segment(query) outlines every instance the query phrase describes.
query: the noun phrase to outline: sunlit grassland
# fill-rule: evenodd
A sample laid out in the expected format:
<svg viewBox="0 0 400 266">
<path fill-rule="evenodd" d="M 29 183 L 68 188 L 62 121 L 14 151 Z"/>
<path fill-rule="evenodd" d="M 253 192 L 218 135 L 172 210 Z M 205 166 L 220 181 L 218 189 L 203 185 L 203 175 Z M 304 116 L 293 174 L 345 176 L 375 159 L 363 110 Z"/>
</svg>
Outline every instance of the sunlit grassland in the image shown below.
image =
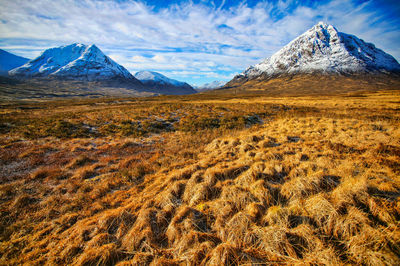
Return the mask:
<svg viewBox="0 0 400 266">
<path fill-rule="evenodd" d="M 212 265 L 258 263 L 396 265 L 400 263 L 400 94 L 397 90 L 373 93 L 356 93 L 336 96 L 272 97 L 257 95 L 203 95 L 143 98 L 67 100 L 59 101 L 2 103 L 0 111 L 0 236 L 0 264 L 17 265 L 24 263 L 58 265 L 135 264 L 208 264 Z"/>
</svg>

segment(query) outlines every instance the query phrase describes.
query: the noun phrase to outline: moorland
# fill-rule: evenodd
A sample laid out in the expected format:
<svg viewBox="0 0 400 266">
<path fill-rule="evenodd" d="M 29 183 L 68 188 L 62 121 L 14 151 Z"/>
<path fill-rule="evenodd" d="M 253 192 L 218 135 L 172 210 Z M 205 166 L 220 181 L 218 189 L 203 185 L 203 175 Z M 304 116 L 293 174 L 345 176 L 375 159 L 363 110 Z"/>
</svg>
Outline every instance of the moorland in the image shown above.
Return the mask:
<svg viewBox="0 0 400 266">
<path fill-rule="evenodd" d="M 279 96 L 205 94 L 182 96 L 164 96 L 144 98 L 111 98 L 1 102 L 0 107 L 0 265 L 67 265 L 165 265 L 186 264 L 190 265 L 283 264 L 340 264 L 395 265 L 400 263 L 400 91 L 379 91 L 375 92 L 355 92 L 324 96 L 283 97 Z"/>
</svg>

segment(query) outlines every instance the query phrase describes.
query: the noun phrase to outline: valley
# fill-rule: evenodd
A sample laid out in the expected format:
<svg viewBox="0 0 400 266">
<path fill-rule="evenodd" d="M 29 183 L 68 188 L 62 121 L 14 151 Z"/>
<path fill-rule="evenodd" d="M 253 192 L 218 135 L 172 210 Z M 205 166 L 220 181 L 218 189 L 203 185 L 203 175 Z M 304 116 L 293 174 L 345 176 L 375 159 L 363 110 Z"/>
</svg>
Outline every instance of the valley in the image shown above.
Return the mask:
<svg viewBox="0 0 400 266">
<path fill-rule="evenodd" d="M 212 2 L 168 4 L 165 9 L 140 1 L 88 1 L 69 12 L 66 21 L 59 20 L 66 14 L 43 15 L 47 6 L 34 15 L 35 5 L 18 2 L 24 9 L 16 10 L 12 2 L 1 7 L 11 9 L 18 19 L 1 19 L 2 26 L 10 28 L 7 37 L 0 38 L 2 48 L 20 52 L 17 56 L 0 48 L 0 265 L 351 265 L 400 265 L 400 66 L 395 57 L 356 36 L 339 31 L 332 25 L 314 20 L 330 18 L 334 14 L 307 16 L 318 2 L 307 8 L 297 1 L 267 1 L 250 8 L 246 1 L 237 6 L 222 9 L 228 1 Z M 367 33 L 359 21 L 340 25 L 360 33 L 398 55 L 398 45 L 393 45 L 399 23 L 375 15 Z M 15 28 L 42 20 L 52 29 L 43 35 L 14 33 Z M 301 18 L 310 21 L 298 23 L 292 5 L 301 6 Z M 107 55 L 94 44 L 70 43 L 77 40 L 99 42 Z M 73 16 L 85 5 L 82 21 Z M 375 1 L 368 1 L 357 7 L 357 13 Z M 31 18 L 29 23 L 13 22 L 25 17 Z M 51 5 L 57 5 L 64 1 L 52 1 Z M 314 25 L 296 37 L 302 29 Z M 290 16 L 290 23 L 280 21 Z M 101 23 L 93 24 L 100 17 Z"/>
</svg>

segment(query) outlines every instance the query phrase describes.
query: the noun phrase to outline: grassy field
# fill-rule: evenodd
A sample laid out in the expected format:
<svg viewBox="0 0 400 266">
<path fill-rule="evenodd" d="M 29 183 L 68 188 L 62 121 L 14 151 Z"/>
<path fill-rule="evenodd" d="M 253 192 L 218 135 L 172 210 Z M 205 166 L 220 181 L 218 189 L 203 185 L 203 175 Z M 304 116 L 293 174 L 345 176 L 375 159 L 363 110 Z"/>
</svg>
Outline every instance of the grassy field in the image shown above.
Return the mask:
<svg viewBox="0 0 400 266">
<path fill-rule="evenodd" d="M 257 264 L 331 264 L 400 265 L 400 91 L 381 91 L 332 96 L 285 97 L 266 97 L 258 95 L 201 95 L 165 97 L 110 99 L 90 99 L 37 102 L 3 102 L 0 106 L 0 265 L 30 264 L 35 265 L 149 265 L 201 264 L 216 265 Z"/>
</svg>

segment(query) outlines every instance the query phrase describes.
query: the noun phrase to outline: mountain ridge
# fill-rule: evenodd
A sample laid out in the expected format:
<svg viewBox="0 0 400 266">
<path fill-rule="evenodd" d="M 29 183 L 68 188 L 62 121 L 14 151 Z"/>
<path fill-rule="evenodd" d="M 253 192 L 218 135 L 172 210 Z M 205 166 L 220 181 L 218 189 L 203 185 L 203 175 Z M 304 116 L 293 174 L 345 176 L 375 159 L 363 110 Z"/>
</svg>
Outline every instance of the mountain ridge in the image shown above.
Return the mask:
<svg viewBox="0 0 400 266">
<path fill-rule="evenodd" d="M 225 85 L 223 89 L 238 88 L 241 86 L 262 89 L 268 80 L 279 78 L 286 80 L 293 76 L 300 75 L 307 76 L 311 81 L 314 77 L 321 80 L 320 75 L 336 76 L 335 84 L 339 84 L 340 79 L 354 78 L 355 81 L 364 76 L 373 76 L 375 81 L 389 79 L 399 79 L 400 75 L 400 66 L 396 59 L 375 46 L 374 44 L 365 42 L 354 35 L 340 32 L 333 26 L 320 22 L 290 42 L 276 53 L 255 65 L 251 66 L 241 73 L 237 75 Z M 330 80 L 322 78 L 327 83 Z M 304 81 L 301 86 L 307 85 Z M 285 86 L 285 81 L 280 86 Z M 290 86 L 295 87 L 293 83 Z"/>
<path fill-rule="evenodd" d="M 41 55 L 12 70 L 8 71 L 9 79 L 2 81 L 4 87 L 0 92 L 8 98 L 13 96 L 15 90 L 15 95 L 30 95 L 30 97 L 37 97 L 34 95 L 37 91 L 40 95 L 62 95 L 57 97 L 80 95 L 85 94 L 107 96 L 133 96 L 163 94 L 177 95 L 197 93 L 189 84 L 168 78 L 158 73 L 154 72 L 152 73 L 158 77 L 152 82 L 144 79 L 143 83 L 122 66 L 103 53 L 95 44 L 87 45 L 79 43 L 46 49 Z"/>
<path fill-rule="evenodd" d="M 23 65 L 9 71 L 9 80 L 5 80 L 0 86 L 0 97 L 4 99 L 64 98 L 65 97 L 97 97 L 116 96 L 118 97 L 129 96 L 153 95 L 155 93 L 147 93 L 143 84 L 132 75 L 123 67 L 104 54 L 95 44 L 89 45 L 77 43 L 46 49 L 37 57 L 29 61 Z"/>
<path fill-rule="evenodd" d="M 141 81 L 150 91 L 163 94 L 179 95 L 184 94 L 193 94 L 197 92 L 192 86 L 187 83 L 172 79 L 165 76 L 160 73 L 152 71 L 140 71 L 135 73 L 134 77 Z"/>
<path fill-rule="evenodd" d="M 400 71 L 400 65 L 392 56 L 377 48 L 372 43 L 368 43 L 350 34 L 339 32 L 334 26 L 320 22 L 310 29 L 296 38 L 270 57 L 265 59 L 260 63 L 250 67 L 243 72 L 250 77 L 255 76 L 259 73 L 265 73 L 271 75 L 275 73 L 313 73 L 314 71 L 322 73 L 332 73 L 345 74 L 390 71 Z"/>
<path fill-rule="evenodd" d="M 154 81 L 162 83 L 170 84 L 178 86 L 180 86 L 188 83 L 185 82 L 183 82 L 173 79 L 169 78 L 164 75 L 163 75 L 160 73 L 152 71 L 148 71 L 144 70 L 145 71 L 139 71 L 134 74 L 135 77 L 143 82 L 148 81 Z"/>
<path fill-rule="evenodd" d="M 137 80 L 124 67 L 118 64 L 106 55 L 95 45 L 88 45 L 77 43 L 74 44 L 46 49 L 40 56 L 13 70 L 9 71 L 9 76 L 20 78 L 30 78 L 51 77 L 63 79 L 71 79 L 91 81 L 106 80 L 116 78 L 120 78 L 132 80 Z"/>
<path fill-rule="evenodd" d="M 0 49 L 0 75 L 4 76 L 8 76 L 8 71 L 9 71 L 24 64 L 30 60 L 30 59 L 22 57 L 6 51 L 2 49 Z"/>
<path fill-rule="evenodd" d="M 211 82 L 210 82 L 196 87 L 196 90 L 199 91 L 204 91 L 216 89 L 223 87 L 226 83 L 226 81 L 216 80 Z"/>
</svg>

